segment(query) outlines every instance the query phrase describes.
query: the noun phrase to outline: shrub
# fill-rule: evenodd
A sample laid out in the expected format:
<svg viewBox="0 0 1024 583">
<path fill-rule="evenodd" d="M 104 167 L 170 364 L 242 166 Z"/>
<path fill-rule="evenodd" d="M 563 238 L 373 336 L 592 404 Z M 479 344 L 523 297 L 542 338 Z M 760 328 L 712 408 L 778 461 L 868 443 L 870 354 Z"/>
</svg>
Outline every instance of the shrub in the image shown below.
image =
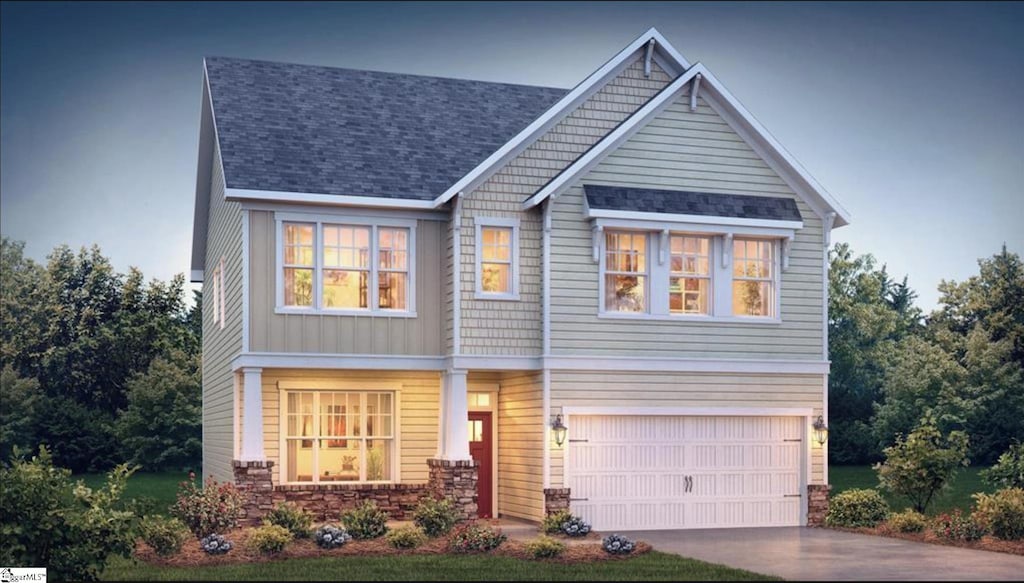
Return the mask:
<svg viewBox="0 0 1024 583">
<path fill-rule="evenodd" d="M 1024 540 L 1024 488 L 1004 488 L 990 495 L 982 493 L 973 495 L 976 502 L 971 518 L 983 526 L 995 536 L 1005 540 Z"/>
<path fill-rule="evenodd" d="M 211 534 L 200 539 L 200 548 L 206 553 L 212 555 L 218 555 L 225 554 L 233 549 L 233 544 L 221 534 Z"/>
<path fill-rule="evenodd" d="M 607 552 L 611 554 L 627 554 L 632 553 L 635 549 L 635 542 L 634 542 L 623 536 L 617 534 L 613 534 L 606 537 L 602 540 L 602 548 Z"/>
<path fill-rule="evenodd" d="M 986 534 L 984 526 L 977 521 L 968 516 L 963 515 L 960 509 L 955 509 L 952 513 L 939 515 L 933 520 L 932 527 L 933 532 L 939 537 L 948 540 L 976 541 Z"/>
<path fill-rule="evenodd" d="M 341 519 L 349 534 L 356 539 L 371 539 L 383 536 L 388 530 L 386 523 L 388 519 L 388 514 L 378 508 L 374 502 L 368 500 L 362 502 L 351 511 L 343 513 Z"/>
<path fill-rule="evenodd" d="M 885 462 L 875 465 L 882 487 L 909 500 L 917 512 L 924 512 L 936 493 L 943 489 L 955 475 L 959 467 L 969 464 L 966 456 L 968 441 L 966 434 L 959 431 L 952 431 L 947 438 L 942 435 L 931 416 L 926 416 L 917 428 L 905 438 L 899 435 L 895 444 L 884 449 Z"/>
<path fill-rule="evenodd" d="M 508 538 L 498 530 L 488 526 L 474 521 L 470 521 L 457 526 L 449 536 L 448 545 L 450 550 L 457 553 L 482 552 L 493 550 L 502 544 Z"/>
<path fill-rule="evenodd" d="M 414 526 L 405 526 L 392 530 L 385 535 L 386 541 L 393 547 L 399 549 L 412 549 L 417 547 L 425 542 L 426 537 L 422 530 Z"/>
<path fill-rule="evenodd" d="M 839 493 L 830 500 L 829 507 L 826 517 L 826 524 L 830 526 L 849 527 L 873 527 L 886 520 L 889 510 L 887 503 L 875 489 L 853 489 Z"/>
<path fill-rule="evenodd" d="M 527 542 L 525 546 L 526 551 L 534 558 L 538 559 L 545 558 L 553 558 L 558 556 L 566 549 L 565 544 L 553 538 L 546 535 L 541 535 L 536 538 Z"/>
<path fill-rule="evenodd" d="M 310 533 L 313 517 L 311 513 L 291 503 L 280 503 L 268 512 L 263 520 L 264 524 L 268 524 L 280 526 L 288 530 L 296 538 L 307 538 Z"/>
<path fill-rule="evenodd" d="M 288 529 L 281 526 L 270 524 L 266 524 L 251 531 L 246 545 L 249 549 L 265 555 L 276 554 L 284 550 L 285 546 L 295 538 Z"/>
<path fill-rule="evenodd" d="M 591 527 L 589 523 L 585 522 L 582 518 L 572 515 L 566 521 L 561 524 L 561 532 L 571 537 L 581 537 L 585 536 L 591 531 Z"/>
<path fill-rule="evenodd" d="M 1019 442 L 1010 445 L 1006 452 L 1000 455 L 995 465 L 988 469 L 981 472 L 982 478 L 988 483 L 997 487 L 1024 489 L 1024 444 Z"/>
<path fill-rule="evenodd" d="M 327 549 L 334 549 L 342 546 L 353 538 L 345 530 L 334 525 L 325 525 L 318 528 L 315 533 L 315 539 L 316 543 L 320 548 Z"/>
<path fill-rule="evenodd" d="M 211 478 L 207 480 L 205 486 L 201 487 L 196 484 L 194 474 L 189 474 L 189 480 L 180 484 L 176 502 L 171 508 L 171 514 L 181 520 L 197 538 L 203 538 L 210 534 L 219 534 L 237 526 L 237 522 L 242 510 L 243 496 L 232 483 L 218 483 Z"/>
<path fill-rule="evenodd" d="M 122 465 L 110 472 L 106 485 L 100 489 L 92 490 L 80 482 L 72 482 L 70 470 L 54 466 L 52 457 L 46 447 L 40 447 L 38 455 L 28 460 L 12 458 L 9 466 L 0 465 L 0 482 L 2 489 L 0 506 L 0 565 L 30 565 L 47 567 L 49 576 L 54 580 L 95 580 L 111 556 L 129 557 L 134 547 L 133 514 L 119 509 L 126 481 L 133 471 Z"/>
<path fill-rule="evenodd" d="M 562 524 L 571 518 L 572 518 L 572 514 L 567 510 L 561 510 L 546 516 L 543 520 L 541 525 L 541 529 L 544 534 L 557 534 L 562 532 Z"/>
<path fill-rule="evenodd" d="M 150 516 L 142 519 L 139 530 L 141 537 L 158 555 L 164 557 L 173 555 L 178 553 L 189 534 L 188 530 L 182 522 L 175 518 L 167 518 L 160 516 Z"/>
<path fill-rule="evenodd" d="M 886 524 L 894 531 L 904 533 L 918 533 L 923 531 L 927 525 L 927 518 L 922 514 L 912 509 L 908 509 L 902 512 L 890 514 Z"/>
<path fill-rule="evenodd" d="M 418 505 L 413 515 L 414 523 L 422 529 L 427 536 L 434 537 L 444 535 L 450 532 L 459 519 L 451 499 L 436 500 L 432 498 L 424 498 Z"/>
</svg>

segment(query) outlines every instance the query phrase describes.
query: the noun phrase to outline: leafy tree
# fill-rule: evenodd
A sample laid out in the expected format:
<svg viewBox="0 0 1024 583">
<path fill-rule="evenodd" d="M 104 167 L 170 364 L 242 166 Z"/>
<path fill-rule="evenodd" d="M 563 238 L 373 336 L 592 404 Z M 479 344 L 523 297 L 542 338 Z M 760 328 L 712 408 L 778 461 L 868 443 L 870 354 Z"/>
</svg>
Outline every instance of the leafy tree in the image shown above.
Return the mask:
<svg viewBox="0 0 1024 583">
<path fill-rule="evenodd" d="M 981 473 L 982 478 L 988 483 L 994 486 L 1004 488 L 1024 488 L 1024 444 L 1018 442 L 1011 445 L 998 459 L 996 464 Z"/>
<path fill-rule="evenodd" d="M 8 459 L 16 446 L 27 451 L 37 443 L 35 422 L 42 404 L 42 397 L 37 380 L 20 377 L 11 365 L 5 365 L 0 373 L 0 455 L 0 459 Z"/>
<path fill-rule="evenodd" d="M 930 414 L 924 416 L 919 425 L 905 438 L 901 435 L 897 437 L 896 443 L 884 449 L 885 461 L 875 466 L 882 487 L 909 500 L 916 511 L 923 513 L 937 493 L 942 490 L 955 475 L 959 467 L 968 465 L 967 453 L 968 437 L 963 431 L 952 431 L 946 437 L 940 431 L 934 417 Z"/>
</svg>

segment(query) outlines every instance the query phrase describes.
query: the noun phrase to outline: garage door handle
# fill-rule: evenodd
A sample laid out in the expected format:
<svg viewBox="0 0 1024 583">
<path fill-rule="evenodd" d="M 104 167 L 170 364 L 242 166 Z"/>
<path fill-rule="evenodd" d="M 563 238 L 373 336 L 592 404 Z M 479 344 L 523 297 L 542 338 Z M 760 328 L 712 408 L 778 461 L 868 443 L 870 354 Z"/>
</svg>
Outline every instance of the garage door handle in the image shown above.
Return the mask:
<svg viewBox="0 0 1024 583">
<path fill-rule="evenodd" d="M 795 438 L 797 439 L 785 439 L 782 441 L 787 442 L 800 442 L 804 441 L 800 438 Z"/>
<path fill-rule="evenodd" d="M 568 442 L 571 443 L 578 443 L 582 442 L 586 443 L 590 441 L 587 439 L 569 439 Z"/>
<path fill-rule="evenodd" d="M 570 502 L 577 501 L 589 501 L 589 498 L 569 498 Z"/>
<path fill-rule="evenodd" d="M 799 494 L 789 494 L 787 495 L 782 496 L 784 497 L 800 497 L 803 495 Z"/>
</svg>

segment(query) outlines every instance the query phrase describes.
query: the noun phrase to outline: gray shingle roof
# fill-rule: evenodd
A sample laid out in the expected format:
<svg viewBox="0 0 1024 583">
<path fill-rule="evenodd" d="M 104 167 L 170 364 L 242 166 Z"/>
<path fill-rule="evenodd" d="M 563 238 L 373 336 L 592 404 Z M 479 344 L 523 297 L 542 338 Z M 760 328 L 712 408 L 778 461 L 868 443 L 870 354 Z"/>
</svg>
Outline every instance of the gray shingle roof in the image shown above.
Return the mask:
<svg viewBox="0 0 1024 583">
<path fill-rule="evenodd" d="M 588 205 L 593 209 L 615 210 L 656 213 L 678 214 L 789 221 L 802 221 L 801 215 L 794 200 L 790 198 L 649 189 L 583 185 Z"/>
<path fill-rule="evenodd" d="M 527 126 L 567 92 L 560 89 L 217 57 L 210 57 L 206 64 L 227 186 L 233 188 L 414 199 L 433 199 Z"/>
</svg>

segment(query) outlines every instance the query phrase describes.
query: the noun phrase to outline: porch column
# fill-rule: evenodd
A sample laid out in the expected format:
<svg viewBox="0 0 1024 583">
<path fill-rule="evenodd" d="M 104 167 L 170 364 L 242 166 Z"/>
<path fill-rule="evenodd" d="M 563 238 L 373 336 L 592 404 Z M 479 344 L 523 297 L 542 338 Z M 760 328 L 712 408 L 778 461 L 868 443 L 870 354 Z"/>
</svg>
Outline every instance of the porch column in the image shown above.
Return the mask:
<svg viewBox="0 0 1024 583">
<path fill-rule="evenodd" d="M 450 369 L 444 372 L 442 378 L 441 415 L 439 433 L 438 458 L 445 460 L 470 460 L 468 436 L 468 409 L 467 370 Z"/>
<path fill-rule="evenodd" d="M 241 369 L 243 376 L 243 416 L 240 455 L 241 461 L 265 461 L 263 425 L 262 382 L 262 368 L 246 367 Z"/>
</svg>

